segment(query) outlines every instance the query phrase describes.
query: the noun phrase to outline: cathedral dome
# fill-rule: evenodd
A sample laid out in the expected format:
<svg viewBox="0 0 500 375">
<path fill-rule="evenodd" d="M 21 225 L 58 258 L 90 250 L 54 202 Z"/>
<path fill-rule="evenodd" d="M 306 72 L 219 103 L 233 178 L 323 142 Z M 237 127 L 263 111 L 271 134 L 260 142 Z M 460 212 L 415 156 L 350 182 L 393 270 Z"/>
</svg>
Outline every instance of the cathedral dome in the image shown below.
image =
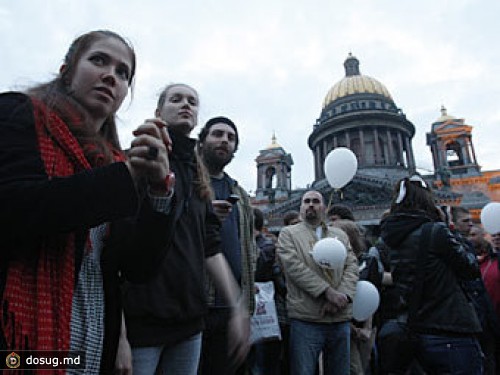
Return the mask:
<svg viewBox="0 0 500 375">
<path fill-rule="evenodd" d="M 453 116 L 451 115 L 448 115 L 447 110 L 444 106 L 443 104 L 441 107 L 441 115 L 437 120 L 436 118 L 435 123 L 441 123 L 449 120 L 453 120 L 457 119 Z"/>
<path fill-rule="evenodd" d="M 325 108 L 331 103 L 336 100 L 350 95 L 366 93 L 373 94 L 377 94 L 383 96 L 393 102 L 393 100 L 389 92 L 385 86 L 377 80 L 371 77 L 365 75 L 361 75 L 359 69 L 359 60 L 350 53 L 344 63 L 346 73 L 346 77 L 339 81 L 330 89 L 325 98 L 323 104 L 323 108 Z"/>
<path fill-rule="evenodd" d="M 277 139 L 275 133 L 273 133 L 272 139 L 272 143 L 265 149 L 269 150 L 274 149 L 279 149 L 283 147 L 281 145 L 277 143 Z"/>
</svg>

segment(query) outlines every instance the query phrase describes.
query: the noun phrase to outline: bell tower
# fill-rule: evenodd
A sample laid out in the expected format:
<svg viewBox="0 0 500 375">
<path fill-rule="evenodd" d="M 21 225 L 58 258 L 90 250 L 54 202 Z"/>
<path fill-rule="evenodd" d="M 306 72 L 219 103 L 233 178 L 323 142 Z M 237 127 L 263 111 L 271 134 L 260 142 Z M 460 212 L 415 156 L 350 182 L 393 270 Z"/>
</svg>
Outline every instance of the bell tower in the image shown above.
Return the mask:
<svg viewBox="0 0 500 375">
<path fill-rule="evenodd" d="M 260 151 L 259 155 L 256 159 L 257 167 L 257 186 L 255 199 L 255 203 L 260 206 L 270 206 L 288 199 L 291 192 L 291 167 L 293 164 L 292 156 L 284 150 L 282 146 L 277 143 L 275 134 L 272 135 L 272 143 L 266 148 Z"/>
<path fill-rule="evenodd" d="M 444 186 L 449 186 L 449 178 L 480 176 L 481 174 L 480 167 L 477 162 L 476 156 L 472 141 L 472 126 L 466 125 L 464 119 L 456 118 L 447 114 L 447 109 L 443 106 L 441 108 L 441 115 L 432 125 L 430 133 L 427 133 L 427 144 L 431 149 L 436 177 L 441 180 Z"/>
</svg>

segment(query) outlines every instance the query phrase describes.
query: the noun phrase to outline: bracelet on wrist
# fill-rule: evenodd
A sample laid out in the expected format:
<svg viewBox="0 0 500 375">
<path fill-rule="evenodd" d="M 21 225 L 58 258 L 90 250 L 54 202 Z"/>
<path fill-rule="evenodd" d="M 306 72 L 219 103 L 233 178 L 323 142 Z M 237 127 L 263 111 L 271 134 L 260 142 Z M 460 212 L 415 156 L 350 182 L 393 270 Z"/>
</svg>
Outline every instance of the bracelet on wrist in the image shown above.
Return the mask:
<svg viewBox="0 0 500 375">
<path fill-rule="evenodd" d="M 153 193 L 159 193 L 159 192 L 165 195 L 171 195 L 172 192 L 175 184 L 175 176 L 174 172 L 170 171 L 168 172 L 164 180 L 160 183 L 150 183 L 150 191 Z"/>
</svg>

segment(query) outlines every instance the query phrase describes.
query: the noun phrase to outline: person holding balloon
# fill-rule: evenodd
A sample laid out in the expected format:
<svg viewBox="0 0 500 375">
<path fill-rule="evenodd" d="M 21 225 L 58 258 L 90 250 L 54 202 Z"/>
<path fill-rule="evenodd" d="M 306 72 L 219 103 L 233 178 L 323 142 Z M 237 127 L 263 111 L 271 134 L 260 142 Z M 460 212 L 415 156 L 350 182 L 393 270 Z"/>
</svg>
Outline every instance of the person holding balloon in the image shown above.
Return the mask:
<svg viewBox="0 0 500 375">
<path fill-rule="evenodd" d="M 350 362 L 351 374 L 364 374 L 368 368 L 370 363 L 370 358 L 376 333 L 372 323 L 372 313 L 366 319 L 365 316 L 361 317 L 362 320 L 358 320 L 353 310 L 353 319 L 351 323 Z M 360 271 L 363 266 L 361 259 L 363 254 L 366 254 L 366 246 L 363 235 L 359 227 L 354 221 L 343 219 L 333 221 L 332 226 L 339 228 L 347 234 L 351 245 L 360 265 Z M 356 303 L 361 296 L 357 292 L 354 300 Z M 378 296 L 378 293 L 375 287 L 374 293 Z M 364 316 L 369 313 L 363 311 Z M 375 309 L 379 306 L 377 302 Z M 364 302 L 366 304 L 366 297 Z"/>
<path fill-rule="evenodd" d="M 400 336 L 405 338 L 397 348 L 400 352 L 391 354 L 393 360 L 389 363 L 383 363 L 382 373 L 404 374 L 411 361 L 416 358 L 428 374 L 482 374 L 482 353 L 476 336 L 481 330 L 480 322 L 461 285 L 464 280 L 473 280 L 479 276 L 479 267 L 474 255 L 468 252 L 450 231 L 447 225 L 443 222 L 444 213 L 436 207 L 430 187 L 418 174 L 402 179 L 396 184 L 390 214 L 381 223 L 381 237 L 390 249 L 393 281 L 401 294 L 401 304 L 399 308 L 398 322 L 408 334 Z"/>
<path fill-rule="evenodd" d="M 300 210 L 302 222 L 282 228 L 278 240 L 277 251 L 284 270 L 287 283 L 287 299 L 291 330 L 290 335 L 290 374 L 303 375 L 315 374 L 320 353 L 324 352 L 326 360 L 324 374 L 349 374 L 350 348 L 350 323 L 352 316 L 352 304 L 358 279 L 358 263 L 345 232 L 337 228 L 329 227 L 325 224 L 326 210 L 323 197 L 317 190 L 306 191 L 302 198 Z"/>
</svg>

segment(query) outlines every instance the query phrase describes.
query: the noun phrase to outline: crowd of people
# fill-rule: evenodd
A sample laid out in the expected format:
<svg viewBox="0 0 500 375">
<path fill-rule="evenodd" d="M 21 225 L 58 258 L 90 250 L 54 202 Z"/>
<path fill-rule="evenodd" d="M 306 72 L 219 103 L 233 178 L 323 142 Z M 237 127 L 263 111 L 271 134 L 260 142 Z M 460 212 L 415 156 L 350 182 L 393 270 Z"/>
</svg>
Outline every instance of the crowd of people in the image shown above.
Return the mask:
<svg viewBox="0 0 500 375">
<path fill-rule="evenodd" d="M 268 233 L 263 213 L 252 206 L 249 195 L 226 170 L 241 143 L 236 122 L 222 115 L 209 119 L 194 138 L 200 104 L 199 92 L 187 84 L 169 84 L 163 89 L 151 116 L 134 130 L 131 145 L 124 150 L 119 142 L 115 115 L 134 83 L 137 56 L 127 39 L 111 31 L 99 30 L 80 35 L 70 46 L 55 79 L 20 92 L 0 93 L 0 219 L 4 250 L 0 254 L 0 349 L 6 353 L 55 351 L 84 353 L 80 368 L 24 369 L 26 373 L 139 374 L 219 375 L 224 374 L 274 375 L 355 374 L 500 374 L 500 266 L 497 255 L 500 250 L 500 232 L 488 238 L 479 223 L 474 224 L 467 209 L 437 207 L 430 186 L 417 174 L 396 183 L 391 208 L 382 216 L 379 236 L 372 244 L 348 207 L 336 204 L 328 208 L 320 191 L 307 190 L 301 198 L 300 212 L 287 212 L 280 233 Z M 281 340 L 250 343 L 250 320 L 255 308 L 256 282 L 272 281 Z M 352 319 L 357 282 L 364 277 L 376 285 L 381 296 L 378 310 L 364 322 Z M 324 268 L 310 255 L 316 242 L 331 237 L 338 239 L 347 251 L 342 268 Z M 362 272 L 372 257 L 377 280 Z"/>
</svg>

